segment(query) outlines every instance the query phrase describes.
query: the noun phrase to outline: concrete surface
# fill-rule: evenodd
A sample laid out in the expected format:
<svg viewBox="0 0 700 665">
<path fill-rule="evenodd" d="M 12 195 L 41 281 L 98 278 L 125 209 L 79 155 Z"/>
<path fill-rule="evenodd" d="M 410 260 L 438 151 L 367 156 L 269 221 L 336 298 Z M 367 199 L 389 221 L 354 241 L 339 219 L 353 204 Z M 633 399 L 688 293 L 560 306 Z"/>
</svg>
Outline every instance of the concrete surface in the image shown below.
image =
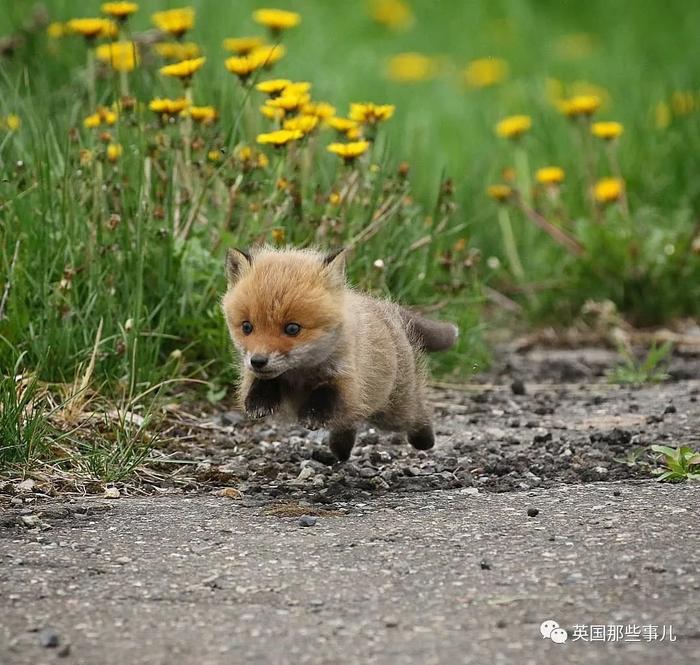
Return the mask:
<svg viewBox="0 0 700 665">
<path fill-rule="evenodd" d="M 124 498 L 114 500 L 56 501 L 36 506 L 39 522 L 21 526 L 8 519 L 0 530 L 0 664 L 68 663 L 91 665 L 202 665 L 246 663 L 295 664 L 552 664 L 556 663 L 689 664 L 697 661 L 700 647 L 700 537 L 697 522 L 700 486 L 664 485 L 647 481 L 577 485 L 502 494 L 480 493 L 474 488 L 386 496 L 364 503 L 349 503 L 330 514 L 320 514 L 314 527 L 300 527 L 298 517 L 278 517 L 230 498 L 209 496 Z M 597 642 L 574 640 L 575 626 L 631 626 L 672 626 L 676 640 Z M 548 618 L 557 621 L 570 637 L 563 645 L 541 637 L 540 624 Z M 43 647 L 54 636 L 58 646 Z"/>
</svg>

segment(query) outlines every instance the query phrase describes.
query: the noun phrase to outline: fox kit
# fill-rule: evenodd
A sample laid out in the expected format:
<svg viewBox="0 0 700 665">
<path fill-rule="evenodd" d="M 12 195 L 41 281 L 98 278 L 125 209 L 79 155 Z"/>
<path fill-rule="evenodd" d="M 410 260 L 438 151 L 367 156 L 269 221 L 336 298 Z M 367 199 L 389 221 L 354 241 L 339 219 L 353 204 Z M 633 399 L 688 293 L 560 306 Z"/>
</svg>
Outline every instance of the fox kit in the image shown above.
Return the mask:
<svg viewBox="0 0 700 665">
<path fill-rule="evenodd" d="M 350 455 L 359 423 L 365 421 L 389 430 L 405 432 L 411 446 L 424 451 L 434 446 L 430 412 L 425 399 L 425 368 L 422 352 L 444 350 L 454 345 L 458 330 L 453 324 L 430 321 L 395 304 L 358 293 L 346 285 L 343 252 L 327 255 L 311 250 L 260 248 L 249 253 L 230 249 L 226 258 L 227 291 L 221 303 L 230 333 L 241 360 L 240 400 L 246 413 L 258 418 L 277 412 L 289 414 L 311 427 L 324 426 L 330 430 L 329 444 L 337 459 L 344 462 Z"/>
</svg>

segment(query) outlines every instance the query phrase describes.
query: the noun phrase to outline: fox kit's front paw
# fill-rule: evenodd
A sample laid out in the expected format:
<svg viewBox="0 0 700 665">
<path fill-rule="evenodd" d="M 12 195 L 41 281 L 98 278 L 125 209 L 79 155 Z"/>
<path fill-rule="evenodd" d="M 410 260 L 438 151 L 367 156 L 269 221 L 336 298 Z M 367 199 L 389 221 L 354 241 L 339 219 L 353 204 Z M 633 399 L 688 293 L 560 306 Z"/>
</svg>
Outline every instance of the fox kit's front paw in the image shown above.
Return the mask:
<svg viewBox="0 0 700 665">
<path fill-rule="evenodd" d="M 322 385 L 311 392 L 300 408 L 298 415 L 301 422 L 311 428 L 323 425 L 329 421 L 337 409 L 339 402 L 339 394 L 336 388 L 330 385 Z"/>
<path fill-rule="evenodd" d="M 253 382 L 244 401 L 245 410 L 248 415 L 254 418 L 261 418 L 271 414 L 279 407 L 281 400 L 281 389 L 279 381 L 275 380 L 260 380 L 256 379 Z"/>
</svg>

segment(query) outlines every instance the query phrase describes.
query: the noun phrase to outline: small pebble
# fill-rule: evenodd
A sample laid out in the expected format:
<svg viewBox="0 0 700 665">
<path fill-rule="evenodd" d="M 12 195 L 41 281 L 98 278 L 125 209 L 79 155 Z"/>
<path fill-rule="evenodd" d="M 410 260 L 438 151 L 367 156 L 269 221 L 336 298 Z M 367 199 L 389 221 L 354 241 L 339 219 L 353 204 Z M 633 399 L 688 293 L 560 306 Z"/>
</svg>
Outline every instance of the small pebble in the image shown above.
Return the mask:
<svg viewBox="0 0 700 665">
<path fill-rule="evenodd" d="M 672 414 L 677 412 L 677 408 L 673 404 L 669 404 L 664 410 L 663 414 Z"/>
<path fill-rule="evenodd" d="M 58 633 L 54 629 L 50 628 L 43 628 L 39 633 L 38 637 L 39 645 L 45 648 L 54 648 L 59 645 L 60 637 Z"/>
<path fill-rule="evenodd" d="M 58 649 L 56 653 L 58 657 L 62 657 L 61 658 L 69 656 L 71 651 L 71 647 L 70 644 L 64 644 Z"/>
<path fill-rule="evenodd" d="M 397 618 L 392 616 L 391 616 L 384 618 L 384 622 L 385 626 L 390 628 L 398 626 L 399 622 Z"/>
<path fill-rule="evenodd" d="M 613 493 L 613 495 L 617 497 L 621 496 L 621 491 L 619 490 L 614 490 Z"/>
<path fill-rule="evenodd" d="M 310 527 L 315 525 L 317 521 L 316 517 L 308 515 L 302 515 L 299 520 L 299 526 L 304 527 Z"/>
<path fill-rule="evenodd" d="M 535 517 L 539 514 L 539 510 L 537 508 L 531 507 L 527 509 L 527 515 L 530 517 Z"/>
<path fill-rule="evenodd" d="M 526 394 L 526 388 L 524 382 L 521 380 L 517 379 L 512 382 L 511 387 L 513 394 L 517 395 L 521 395 L 521 396 Z"/>
<path fill-rule="evenodd" d="M 480 562 L 480 566 L 482 570 L 491 570 L 491 564 L 486 560 L 481 560 Z"/>
</svg>

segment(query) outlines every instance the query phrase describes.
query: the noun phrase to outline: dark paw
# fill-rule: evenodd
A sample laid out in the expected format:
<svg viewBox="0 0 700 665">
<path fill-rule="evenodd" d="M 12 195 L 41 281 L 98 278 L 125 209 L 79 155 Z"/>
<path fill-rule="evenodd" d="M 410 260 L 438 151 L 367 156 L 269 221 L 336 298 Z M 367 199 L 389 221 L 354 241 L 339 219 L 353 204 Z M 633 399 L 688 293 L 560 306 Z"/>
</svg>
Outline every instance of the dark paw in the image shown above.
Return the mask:
<svg viewBox="0 0 700 665">
<path fill-rule="evenodd" d="M 275 380 L 256 380 L 252 384 L 250 389 L 244 401 L 245 410 L 248 415 L 254 418 L 261 418 L 271 414 L 279 407 L 281 400 L 281 389 L 279 381 Z"/>
<path fill-rule="evenodd" d="M 428 450 L 434 447 L 435 439 L 431 425 L 424 425 L 412 431 L 409 431 L 407 435 L 408 441 L 411 446 L 419 450 Z"/>
<path fill-rule="evenodd" d="M 298 415 L 301 422 L 307 426 L 312 427 L 322 425 L 330 420 L 337 408 L 339 401 L 338 391 L 333 387 L 328 385 L 324 385 L 317 388 L 311 392 L 301 408 Z"/>
<path fill-rule="evenodd" d="M 355 442 L 356 432 L 353 428 L 346 430 L 334 430 L 330 432 L 329 439 L 329 445 L 333 453 L 339 462 L 343 462 L 348 460 Z"/>
</svg>

